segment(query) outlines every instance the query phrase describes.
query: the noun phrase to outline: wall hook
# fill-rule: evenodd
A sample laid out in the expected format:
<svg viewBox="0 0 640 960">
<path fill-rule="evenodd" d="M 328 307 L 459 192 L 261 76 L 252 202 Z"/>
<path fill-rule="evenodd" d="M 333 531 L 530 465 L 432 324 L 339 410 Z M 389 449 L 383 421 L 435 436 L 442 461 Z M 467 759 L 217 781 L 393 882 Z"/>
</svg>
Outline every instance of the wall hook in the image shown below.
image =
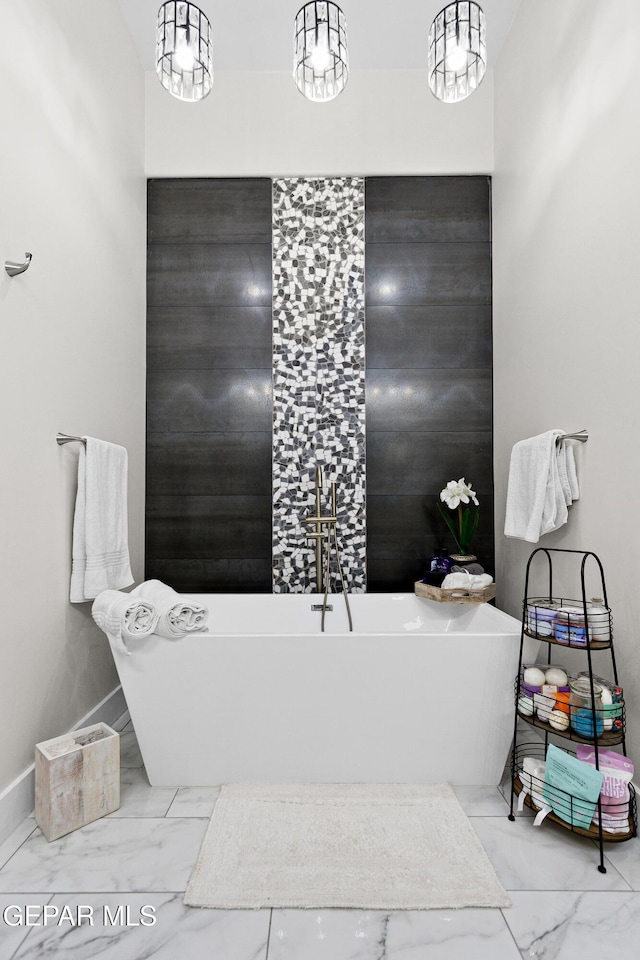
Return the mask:
<svg viewBox="0 0 640 960">
<path fill-rule="evenodd" d="M 26 259 L 24 263 L 17 263 L 9 260 L 5 261 L 5 269 L 8 275 L 11 277 L 15 276 L 24 272 L 28 269 L 32 259 L 32 254 L 26 251 L 25 255 Z"/>
</svg>

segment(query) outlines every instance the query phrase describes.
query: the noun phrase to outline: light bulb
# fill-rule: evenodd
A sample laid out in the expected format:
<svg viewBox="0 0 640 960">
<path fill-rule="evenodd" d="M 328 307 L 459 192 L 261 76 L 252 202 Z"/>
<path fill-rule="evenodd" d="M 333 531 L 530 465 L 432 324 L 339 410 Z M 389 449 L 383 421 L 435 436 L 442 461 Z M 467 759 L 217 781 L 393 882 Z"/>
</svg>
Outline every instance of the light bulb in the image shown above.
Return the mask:
<svg viewBox="0 0 640 960">
<path fill-rule="evenodd" d="M 314 48 L 310 58 L 315 72 L 322 72 L 326 70 L 330 63 L 330 54 L 328 48 L 325 44 L 317 44 Z"/>
<path fill-rule="evenodd" d="M 195 57 L 188 43 L 188 36 L 186 30 L 181 30 L 176 38 L 176 48 L 173 55 L 174 60 L 181 70 L 186 71 L 192 71 L 195 64 Z"/>
<path fill-rule="evenodd" d="M 467 51 L 463 48 L 459 46 L 455 46 L 447 55 L 446 60 L 446 66 L 448 70 L 457 71 L 465 67 L 467 63 Z"/>
</svg>

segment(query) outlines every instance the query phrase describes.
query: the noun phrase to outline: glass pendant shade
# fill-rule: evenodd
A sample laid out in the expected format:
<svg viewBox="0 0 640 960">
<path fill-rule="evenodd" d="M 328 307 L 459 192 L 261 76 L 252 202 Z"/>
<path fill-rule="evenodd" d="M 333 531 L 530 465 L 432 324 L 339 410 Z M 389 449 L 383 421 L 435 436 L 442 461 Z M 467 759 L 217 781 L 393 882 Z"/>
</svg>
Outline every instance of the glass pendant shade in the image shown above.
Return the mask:
<svg viewBox="0 0 640 960">
<path fill-rule="evenodd" d="M 172 95 L 181 100 L 194 102 L 204 99 L 210 92 L 213 81 L 213 71 L 211 51 L 211 27 L 208 19 L 194 3 L 171 0 L 162 5 L 158 12 L 156 38 L 156 70 L 163 87 Z"/>
<path fill-rule="evenodd" d="M 438 100 L 449 103 L 463 100 L 475 91 L 484 77 L 486 66 L 486 37 L 485 16 L 480 6 L 472 0 L 458 0 L 445 6 L 433 21 L 429 32 L 428 63 L 429 87 Z"/>
<path fill-rule="evenodd" d="M 294 66 L 293 75 L 298 90 L 309 100 L 319 102 L 330 101 L 339 95 L 345 87 L 348 77 L 348 60 L 346 19 L 339 5 L 328 0 L 315 0 L 305 4 L 298 12 L 295 19 L 294 54 Z"/>
</svg>

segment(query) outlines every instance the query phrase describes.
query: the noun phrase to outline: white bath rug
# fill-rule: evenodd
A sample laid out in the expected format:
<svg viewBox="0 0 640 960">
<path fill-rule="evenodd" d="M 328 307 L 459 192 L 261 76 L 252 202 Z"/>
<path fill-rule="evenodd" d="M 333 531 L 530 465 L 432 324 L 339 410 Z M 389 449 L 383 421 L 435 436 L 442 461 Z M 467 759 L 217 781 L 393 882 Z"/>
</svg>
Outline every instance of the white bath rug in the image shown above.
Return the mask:
<svg viewBox="0 0 640 960">
<path fill-rule="evenodd" d="M 450 785 L 240 785 L 223 785 L 185 895 L 185 905 L 214 908 L 350 908 L 395 910 L 508 906 L 510 901 Z"/>
</svg>

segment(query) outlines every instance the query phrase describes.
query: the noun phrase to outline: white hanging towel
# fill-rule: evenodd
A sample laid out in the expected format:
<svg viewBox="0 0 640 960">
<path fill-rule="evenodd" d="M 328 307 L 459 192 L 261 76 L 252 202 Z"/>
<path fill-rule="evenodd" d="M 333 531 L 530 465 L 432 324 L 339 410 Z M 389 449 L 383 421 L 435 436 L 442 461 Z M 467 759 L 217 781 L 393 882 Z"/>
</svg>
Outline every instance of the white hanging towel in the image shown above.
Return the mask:
<svg viewBox="0 0 640 960">
<path fill-rule="evenodd" d="M 560 444 L 566 447 L 566 454 L 567 474 L 572 501 L 574 502 L 578 500 L 580 495 L 575 463 L 574 453 L 572 444 Z"/>
<path fill-rule="evenodd" d="M 187 599 L 179 594 L 169 586 L 158 580 L 152 579 L 144 582 L 131 591 L 130 596 L 146 600 L 157 609 L 159 618 L 154 632 L 158 635 L 171 639 L 185 636 L 186 634 L 206 629 L 208 617 L 208 608 Z"/>
<path fill-rule="evenodd" d="M 507 537 L 517 538 L 536 543 L 542 535 L 558 528 L 567 521 L 568 514 L 564 491 L 557 462 L 556 438 L 565 431 L 554 429 L 515 444 L 512 450 L 509 472 L 504 533 Z"/>
<path fill-rule="evenodd" d="M 86 444 L 80 446 L 78 468 L 78 485 L 74 517 L 70 601 L 76 603 L 96 598 L 102 591 L 127 586 L 133 582 L 128 546 L 127 499 L 127 450 L 123 447 L 90 437 L 85 437 Z"/>
<path fill-rule="evenodd" d="M 554 447 L 551 458 L 551 467 L 548 482 L 540 534 L 543 535 L 557 529 L 567 522 L 568 516 L 567 502 L 560 467 L 561 462 L 566 468 L 565 452 L 562 445 L 554 442 Z M 558 436 L 564 431 L 556 431 Z"/>
<path fill-rule="evenodd" d="M 95 622 L 108 636 L 113 649 L 127 655 L 132 655 L 125 642 L 129 639 L 136 638 L 141 639 L 153 633 L 158 623 L 158 613 L 150 602 L 117 590 L 107 590 L 100 593 L 92 605 L 92 615 Z"/>
<path fill-rule="evenodd" d="M 564 443 L 556 443 L 556 458 L 559 478 L 566 506 L 572 505 L 573 500 L 571 484 L 569 478 L 569 452 L 572 455 L 571 447 Z"/>
</svg>

